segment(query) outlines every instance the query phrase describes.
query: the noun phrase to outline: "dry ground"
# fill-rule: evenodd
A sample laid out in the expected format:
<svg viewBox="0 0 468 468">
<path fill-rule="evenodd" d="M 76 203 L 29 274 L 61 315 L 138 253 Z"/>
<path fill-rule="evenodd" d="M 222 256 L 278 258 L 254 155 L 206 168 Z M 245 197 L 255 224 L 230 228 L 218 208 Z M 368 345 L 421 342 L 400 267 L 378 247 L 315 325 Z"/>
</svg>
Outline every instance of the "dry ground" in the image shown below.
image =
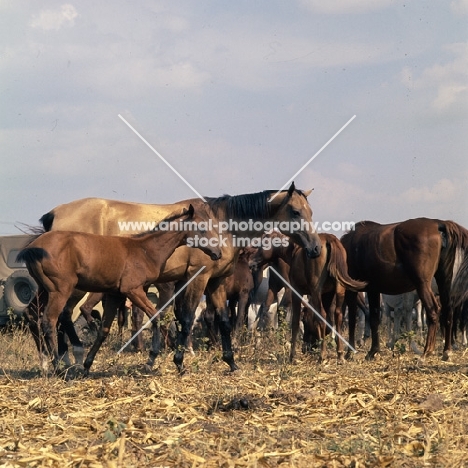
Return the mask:
<svg viewBox="0 0 468 468">
<path fill-rule="evenodd" d="M 117 357 L 118 342 L 114 336 L 98 355 L 90 378 L 69 380 L 41 375 L 38 359 L 30 335 L 17 331 L 0 334 L 0 466 L 113 467 L 232 467 L 239 466 L 348 467 L 381 466 L 413 467 L 420 466 L 455 467 L 468 466 L 468 352 L 456 351 L 450 364 L 442 362 L 438 356 L 430 357 L 423 367 L 416 366 L 416 356 L 400 348 L 395 356 L 386 349 L 374 363 L 364 362 L 364 352 L 358 353 L 353 362 L 337 365 L 330 344 L 329 361 L 318 366 L 315 356 L 299 356 L 294 366 L 287 362 L 288 347 L 284 335 L 279 332 L 250 342 L 237 351 L 237 361 L 241 370 L 233 374 L 227 373 L 227 366 L 219 360 L 220 351 L 201 351 L 186 357 L 187 373 L 179 377 L 172 362 L 172 353 L 166 353 L 158 360 L 159 372 L 151 376 L 142 372 L 145 356 L 127 352 Z"/>
</svg>

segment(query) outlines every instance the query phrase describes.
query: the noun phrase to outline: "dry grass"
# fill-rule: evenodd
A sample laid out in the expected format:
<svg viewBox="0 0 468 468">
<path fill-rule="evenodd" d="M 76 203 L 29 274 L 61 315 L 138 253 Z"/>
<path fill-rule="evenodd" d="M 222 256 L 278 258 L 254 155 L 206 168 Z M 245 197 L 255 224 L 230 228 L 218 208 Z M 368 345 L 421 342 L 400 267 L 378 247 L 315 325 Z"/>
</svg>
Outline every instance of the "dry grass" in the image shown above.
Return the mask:
<svg viewBox="0 0 468 468">
<path fill-rule="evenodd" d="M 238 372 L 229 375 L 218 351 L 202 351 L 186 357 L 187 374 L 178 376 L 170 352 L 159 358 L 159 375 L 145 375 L 141 369 L 146 357 L 128 352 L 116 357 L 117 342 L 110 340 L 98 356 L 89 379 L 67 380 L 41 375 L 32 339 L 19 330 L 0 336 L 0 395 L 0 466 L 147 467 L 251 466 L 336 467 L 383 466 L 413 467 L 420 466 L 455 467 L 468 466 L 468 352 L 455 352 L 451 363 L 442 363 L 439 357 L 430 358 L 423 367 L 416 366 L 414 354 L 405 353 L 394 356 L 387 349 L 374 363 L 363 362 L 364 353 L 358 353 L 355 360 L 338 366 L 330 349 L 330 362 L 318 366 L 315 357 L 299 355 L 295 366 L 287 362 L 288 346 L 279 333 L 248 344 L 237 351 Z"/>
</svg>

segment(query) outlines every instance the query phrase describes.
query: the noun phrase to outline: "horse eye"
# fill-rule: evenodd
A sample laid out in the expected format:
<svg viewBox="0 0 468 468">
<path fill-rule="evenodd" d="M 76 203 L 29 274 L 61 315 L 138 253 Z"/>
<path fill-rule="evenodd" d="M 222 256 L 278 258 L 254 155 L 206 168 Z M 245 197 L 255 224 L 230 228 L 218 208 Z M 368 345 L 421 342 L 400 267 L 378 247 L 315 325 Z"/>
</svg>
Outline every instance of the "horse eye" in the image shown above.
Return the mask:
<svg viewBox="0 0 468 468">
<path fill-rule="evenodd" d="M 293 210 L 292 212 L 293 216 L 299 216 L 300 214 L 300 212 L 296 210 Z"/>
</svg>

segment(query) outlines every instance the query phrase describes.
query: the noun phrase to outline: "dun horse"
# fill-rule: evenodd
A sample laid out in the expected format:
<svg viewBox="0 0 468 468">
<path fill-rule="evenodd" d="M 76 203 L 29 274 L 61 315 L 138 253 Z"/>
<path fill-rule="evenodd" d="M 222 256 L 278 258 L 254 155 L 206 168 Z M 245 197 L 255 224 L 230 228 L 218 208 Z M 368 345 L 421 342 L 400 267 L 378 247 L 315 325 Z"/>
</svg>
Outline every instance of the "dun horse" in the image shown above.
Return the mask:
<svg viewBox="0 0 468 468">
<path fill-rule="evenodd" d="M 460 261 L 467 258 L 468 240 L 468 230 L 451 221 L 423 218 L 417 218 L 398 223 L 383 225 L 370 221 L 363 221 L 356 224 L 354 230 L 345 234 L 341 240 L 348 254 L 348 269 L 351 276 L 368 282 L 366 290 L 368 294 L 372 343 L 366 359 L 372 359 L 380 350 L 378 329 L 380 321 L 380 293 L 389 294 L 401 294 L 416 289 L 426 312 L 428 331 L 422 359 L 433 352 L 435 348 L 437 326 L 440 316 L 445 335 L 443 359 L 448 360 L 451 349 L 452 311 L 450 298 L 452 281 L 455 279 Z M 355 346 L 356 293 L 347 292 L 346 296 L 349 312 L 349 340 L 351 345 Z M 441 308 L 431 288 L 431 281 L 434 276 L 439 290 Z"/>
<path fill-rule="evenodd" d="M 215 212 L 214 223 L 224 222 L 228 224 L 232 221 L 229 232 L 224 232 L 222 250 L 222 259 L 218 261 L 210 261 L 198 250 L 185 247 L 178 248 L 169 259 L 158 281 L 163 282 L 176 281 L 177 291 L 204 266 L 203 270 L 177 297 L 175 303 L 175 315 L 180 325 L 174 359 L 179 371 L 183 372 L 183 359 L 189 335 L 191 331 L 196 309 L 204 292 L 208 294 L 219 320 L 223 353 L 223 359 L 233 371 L 237 369 L 232 351 L 230 318 L 226 305 L 225 278 L 233 273 L 240 249 L 234 241 L 234 237 L 250 238 L 260 236 L 259 232 L 251 229 L 255 222 L 276 221 L 285 234 L 291 235 L 311 257 L 319 255 L 321 248 L 320 240 L 311 228 L 312 212 L 306 197 L 311 193 L 297 190 L 292 183 L 288 190 L 280 191 L 276 197 L 273 190 L 234 196 L 224 196 L 217 198 L 207 198 L 207 205 L 199 199 L 192 199 L 172 205 L 145 205 L 98 199 L 85 199 L 58 206 L 41 218 L 45 230 L 73 230 L 103 234 L 107 233 L 120 234 L 118 221 L 125 220 L 141 221 L 154 219 L 160 220 L 162 206 L 165 213 L 172 212 L 179 203 L 191 202 L 196 209 L 206 205 Z M 155 359 L 159 351 L 153 357 Z"/>
<path fill-rule="evenodd" d="M 190 205 L 189 209 L 179 214 L 166 219 L 166 224 L 176 220 L 175 226 L 180 226 L 180 222 L 190 222 L 189 229 L 166 230 L 160 224 L 154 231 L 131 237 L 105 236 L 67 231 L 48 232 L 38 237 L 19 253 L 17 261 L 24 261 L 30 273 L 39 285 L 37 296 L 37 314 L 43 312 L 42 321 L 42 329 L 48 352 L 53 356 L 53 363 L 56 370 L 59 364 L 56 329 L 58 318 L 74 289 L 93 292 L 102 292 L 126 296 L 152 319 L 155 309 L 145 294 L 145 288 L 158 280 L 166 261 L 176 248 L 187 243 L 188 238 L 197 235 L 207 240 L 200 249 L 209 255 L 212 260 L 218 260 L 221 254 L 218 244 L 218 238 L 209 231 L 201 230 L 196 227 L 207 220 L 194 215 L 194 208 Z M 106 308 L 97 341 L 102 342 L 108 334 L 115 315 L 108 313 Z M 39 352 L 41 352 L 40 331 L 37 318 L 36 327 L 32 330 Z M 85 372 L 90 368 L 85 366 Z"/>
<path fill-rule="evenodd" d="M 289 278 L 283 278 L 289 282 L 297 293 L 309 296 L 310 305 L 322 316 L 323 320 L 317 319 L 310 313 L 305 314 L 305 328 L 319 339 L 322 343 L 320 360 L 324 359 L 326 354 L 326 345 L 325 340 L 327 315 L 334 314 L 335 329 L 341 334 L 342 316 L 341 305 L 344 299 L 345 288 L 357 291 L 365 287 L 366 283 L 353 280 L 348 274 L 346 263 L 346 253 L 340 242 L 335 236 L 328 234 L 319 234 L 322 244 L 321 255 L 311 260 L 301 247 L 292 243 L 284 243 L 284 235 L 274 232 L 268 235 L 273 240 L 271 249 L 260 248 L 257 254 L 252 257 L 251 266 L 257 267 L 264 263 L 268 263 L 276 258 L 282 258 L 289 267 Z M 290 361 L 294 360 L 296 344 L 300 321 L 302 297 L 292 292 L 292 332 L 290 356 Z M 343 360 L 343 343 L 337 335 L 336 339 L 338 360 Z M 333 311 L 330 311 L 331 306 L 335 306 Z"/>
</svg>

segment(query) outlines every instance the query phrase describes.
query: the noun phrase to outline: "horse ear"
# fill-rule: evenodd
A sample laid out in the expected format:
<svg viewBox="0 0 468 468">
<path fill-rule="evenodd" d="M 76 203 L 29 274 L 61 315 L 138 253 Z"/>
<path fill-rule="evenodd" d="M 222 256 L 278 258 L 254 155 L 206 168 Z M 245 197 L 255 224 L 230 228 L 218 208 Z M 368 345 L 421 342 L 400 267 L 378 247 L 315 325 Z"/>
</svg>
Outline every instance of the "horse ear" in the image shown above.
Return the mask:
<svg viewBox="0 0 468 468">
<path fill-rule="evenodd" d="M 189 217 L 189 218 L 193 218 L 194 212 L 194 208 L 192 204 L 190 204 L 188 209 L 187 213 Z"/>
<path fill-rule="evenodd" d="M 315 189 L 311 189 L 303 191 L 303 194 L 307 199 L 308 197 L 312 192 Z"/>
<path fill-rule="evenodd" d="M 296 190 L 294 182 L 292 182 L 292 183 L 288 190 L 288 195 L 291 196 L 292 196 L 295 190 Z"/>
</svg>

